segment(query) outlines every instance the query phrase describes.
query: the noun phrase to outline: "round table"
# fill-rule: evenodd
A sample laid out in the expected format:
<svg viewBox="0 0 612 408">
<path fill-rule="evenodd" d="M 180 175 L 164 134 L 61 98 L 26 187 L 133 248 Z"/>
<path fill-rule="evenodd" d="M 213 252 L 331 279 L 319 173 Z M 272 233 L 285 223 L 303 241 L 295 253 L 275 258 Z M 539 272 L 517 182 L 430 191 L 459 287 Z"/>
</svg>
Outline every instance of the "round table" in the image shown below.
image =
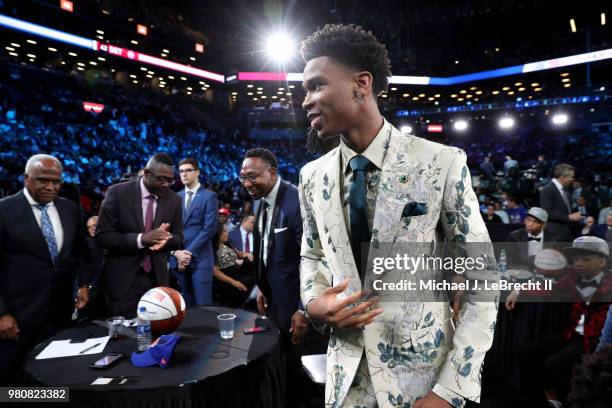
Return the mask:
<svg viewBox="0 0 612 408">
<path fill-rule="evenodd" d="M 29 354 L 25 366 L 25 372 L 37 385 L 50 386 L 68 386 L 70 391 L 70 406 L 103 407 L 217 407 L 221 406 L 238 407 L 283 407 L 285 374 L 279 341 L 281 336 L 273 322 L 256 314 L 245 311 L 218 307 L 201 307 L 189 309 L 181 326 L 174 332 L 182 337 L 172 355 L 169 367 L 164 369 L 158 366 L 138 368 L 131 364 L 129 357 L 137 346 L 135 328 L 121 328 L 125 338 L 109 341 L 104 351 L 98 354 L 39 360 L 34 358 L 48 342 L 85 336 L 102 337 L 109 332 L 103 321 L 92 322 L 67 329 L 56 334 Z M 234 339 L 224 340 L 220 338 L 216 315 L 227 312 L 237 314 Z M 111 352 L 125 353 L 128 357 L 115 366 L 105 370 L 92 369 L 88 365 Z M 119 385 L 90 385 L 98 377 L 143 377 L 136 382 Z M 269 331 L 252 335 L 244 335 L 243 330 L 254 326 L 268 326 Z"/>
</svg>

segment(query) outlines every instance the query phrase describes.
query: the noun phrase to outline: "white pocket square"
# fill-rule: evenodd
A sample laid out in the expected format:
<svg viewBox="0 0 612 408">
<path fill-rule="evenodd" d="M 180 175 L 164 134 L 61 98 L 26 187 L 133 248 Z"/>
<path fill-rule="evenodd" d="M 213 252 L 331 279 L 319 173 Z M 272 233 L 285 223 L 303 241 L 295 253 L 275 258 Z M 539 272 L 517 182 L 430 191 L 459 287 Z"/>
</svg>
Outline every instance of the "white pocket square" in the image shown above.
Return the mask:
<svg viewBox="0 0 612 408">
<path fill-rule="evenodd" d="M 287 229 L 287 227 L 282 227 L 284 228 L 274 228 L 274 233 L 276 233 L 274 234 L 279 233 Z"/>
</svg>

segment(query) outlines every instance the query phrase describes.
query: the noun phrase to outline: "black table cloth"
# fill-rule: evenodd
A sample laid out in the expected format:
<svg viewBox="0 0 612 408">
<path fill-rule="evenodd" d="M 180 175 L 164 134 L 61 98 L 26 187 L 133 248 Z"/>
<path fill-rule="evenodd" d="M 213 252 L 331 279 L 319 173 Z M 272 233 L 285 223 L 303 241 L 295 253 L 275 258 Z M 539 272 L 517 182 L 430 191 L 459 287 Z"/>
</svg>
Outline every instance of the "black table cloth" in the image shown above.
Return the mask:
<svg viewBox="0 0 612 408">
<path fill-rule="evenodd" d="M 215 307 L 202 307 L 188 310 L 185 320 L 175 332 L 182 337 L 174 351 L 168 369 L 157 366 L 138 368 L 133 366 L 128 358 L 137 347 L 135 328 L 121 328 L 125 335 L 122 339 L 109 341 L 104 351 L 100 354 L 35 360 L 35 356 L 42 350 L 43 345 L 29 354 L 25 367 L 26 373 L 36 385 L 55 386 L 68 386 L 70 390 L 70 405 L 88 407 L 136 407 L 140 408 L 157 407 L 260 407 L 271 408 L 284 406 L 284 388 L 285 376 L 282 352 L 279 345 L 279 331 L 271 321 L 246 311 Z M 74 338 L 80 336 L 102 337 L 109 332 L 103 322 L 92 322 L 65 330 L 51 337 L 48 341 Z M 237 315 L 234 338 L 230 340 L 220 339 L 216 316 L 221 313 L 233 313 Z M 111 352 L 125 353 L 128 357 L 115 366 L 105 370 L 92 369 L 88 365 Z M 120 385 L 90 385 L 97 377 L 143 377 L 141 381 Z M 257 325 L 270 327 L 270 331 L 253 335 L 244 335 L 243 330 Z"/>
</svg>

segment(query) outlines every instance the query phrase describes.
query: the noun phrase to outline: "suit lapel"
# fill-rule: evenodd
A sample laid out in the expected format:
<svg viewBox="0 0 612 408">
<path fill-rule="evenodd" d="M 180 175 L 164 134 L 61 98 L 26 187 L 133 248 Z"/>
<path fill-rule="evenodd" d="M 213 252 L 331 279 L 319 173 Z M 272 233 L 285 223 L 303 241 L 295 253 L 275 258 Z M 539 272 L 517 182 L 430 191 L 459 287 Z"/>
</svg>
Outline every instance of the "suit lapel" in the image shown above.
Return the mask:
<svg viewBox="0 0 612 408">
<path fill-rule="evenodd" d="M 280 209 L 280 205 L 282 202 L 285 192 L 287 188 L 283 180 L 281 180 L 277 194 L 274 204 L 270 228 L 268 232 L 268 257 L 271 252 L 274 245 L 274 230 L 278 225 L 278 221 Z"/>
<path fill-rule="evenodd" d="M 162 196 L 158 197 L 157 201 L 157 205 L 155 211 L 153 225 L 153 229 L 157 228 L 160 226 L 162 217 L 162 213 L 165 208 L 165 204 L 168 197 L 167 194 L 166 196 Z"/>
<path fill-rule="evenodd" d="M 69 242 L 71 242 L 74 238 L 75 225 L 74 224 L 75 220 L 70 217 L 67 209 L 64 204 L 61 200 L 56 200 L 54 203 L 58 212 L 60 222 L 62 226 L 63 232 L 63 241 L 62 248 L 59 248 L 59 253 L 58 258 L 61 258 L 64 254 Z"/>
<path fill-rule="evenodd" d="M 196 206 L 195 204 L 200 200 L 204 192 L 203 193 L 203 188 L 200 186 L 198 190 L 193 197 L 189 208 L 186 213 L 184 220 L 186 221 L 191 215 L 193 211 Z M 183 204 L 183 208 L 185 208 L 186 201 L 187 197 L 187 194 L 185 190 L 182 191 Z"/>
<path fill-rule="evenodd" d="M 401 134 L 392 126 L 386 142 L 387 148 L 383 165 L 375 207 L 372 232 L 372 247 L 377 248 L 379 243 L 394 243 L 400 230 L 402 213 L 405 205 L 412 202 L 427 202 L 426 190 L 423 178 L 418 172 L 418 166 L 414 156 L 411 152 L 412 138 Z M 391 245 L 385 245 L 390 251 Z"/>
<path fill-rule="evenodd" d="M 323 230 L 322 236 L 328 235 L 328 243 L 333 253 L 329 258 L 336 273 L 340 275 L 340 280 L 349 277 L 351 291 L 361 291 L 361 280 L 355 262 L 349 239 L 347 227 L 343 211 L 343 198 L 341 194 L 341 153 L 338 147 L 330 155 L 328 160 L 324 161 L 316 173 L 313 200 L 315 208 L 319 210 L 323 225 L 318 228 Z"/>
<path fill-rule="evenodd" d="M 566 198 L 553 182 L 551 182 L 553 188 L 556 195 L 560 198 L 561 202 L 563 202 L 568 214 L 571 213 L 571 201 L 569 204 L 566 200 Z"/>
<path fill-rule="evenodd" d="M 261 265 L 259 265 L 259 256 L 261 249 L 261 236 L 259 232 L 259 223 L 261 215 L 261 211 L 263 207 L 261 204 L 262 200 L 255 200 L 253 206 L 256 215 L 254 231 L 253 232 L 253 254 L 256 258 L 258 263 L 258 274 L 260 269 Z"/>
<path fill-rule="evenodd" d="M 133 204 L 134 202 L 133 209 L 140 230 L 140 232 L 144 232 L 144 220 L 142 204 L 142 194 L 140 186 L 141 177 L 133 182 L 133 191 L 132 189 L 133 197 L 131 201 Z"/>
</svg>

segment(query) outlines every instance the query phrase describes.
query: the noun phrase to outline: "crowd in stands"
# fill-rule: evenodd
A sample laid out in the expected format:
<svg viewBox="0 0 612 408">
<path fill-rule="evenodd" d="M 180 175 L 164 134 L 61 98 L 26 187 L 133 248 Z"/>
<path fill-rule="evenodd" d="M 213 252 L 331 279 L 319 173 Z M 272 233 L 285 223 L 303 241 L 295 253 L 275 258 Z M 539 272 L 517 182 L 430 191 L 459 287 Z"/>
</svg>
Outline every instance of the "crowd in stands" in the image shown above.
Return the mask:
<svg viewBox="0 0 612 408">
<path fill-rule="evenodd" d="M 143 166 L 142 159 L 158 152 L 165 152 L 176 158 L 199 157 L 204 185 L 217 192 L 220 200 L 236 212 L 249 197 L 236 180 L 242 155 L 256 143 L 248 132 L 229 127 L 227 131 L 212 130 L 203 109 L 192 101 L 144 92 L 131 92 L 115 85 L 81 82 L 77 77 L 54 73 L 42 73 L 38 70 L 6 64 L 0 74 L 0 192 L 2 197 L 18 190 L 21 185 L 22 166 L 29 156 L 41 152 L 53 154 L 63 162 L 65 183 L 79 186 L 86 209 L 94 214 L 108 186 L 138 172 Z M 606 172 L 607 149 L 595 149 L 594 143 L 609 143 L 610 133 L 604 133 L 591 138 L 578 135 L 563 135 L 537 128 L 523 134 L 502 138 L 475 132 L 464 138 L 444 134 L 437 137 L 438 141 L 464 149 L 468 155 L 468 163 L 473 175 L 483 214 L 489 205 L 503 224 L 522 224 L 527 208 L 538 204 L 537 190 L 550 182 L 554 165 L 562 162 L 578 164 L 573 196 L 572 207 L 577 207 L 579 197 L 585 201 L 586 215 L 574 234 L 588 233 L 588 226 L 605 223 L 605 213 L 612 195 L 611 175 Z M 257 144 L 273 151 L 278 156 L 280 175 L 296 184 L 300 168 L 317 154 L 306 151 L 302 140 L 292 138 L 258 139 Z M 83 100 L 103 103 L 106 107 L 101 113 L 85 112 L 82 106 Z"/>
</svg>

